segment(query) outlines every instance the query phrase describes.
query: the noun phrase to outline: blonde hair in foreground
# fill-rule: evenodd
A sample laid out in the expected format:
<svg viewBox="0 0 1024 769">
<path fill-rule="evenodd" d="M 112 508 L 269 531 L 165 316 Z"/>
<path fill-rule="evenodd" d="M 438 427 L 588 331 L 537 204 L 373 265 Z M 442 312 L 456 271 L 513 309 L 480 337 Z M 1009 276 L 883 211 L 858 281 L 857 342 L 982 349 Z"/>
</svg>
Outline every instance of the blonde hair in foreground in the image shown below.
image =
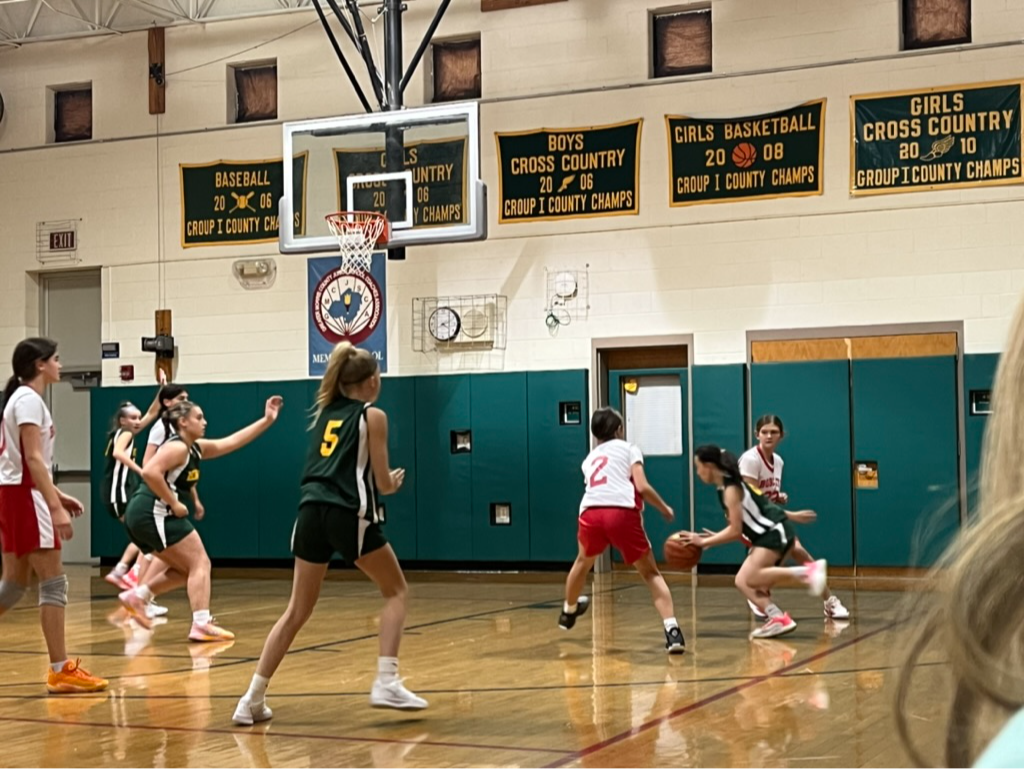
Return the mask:
<svg viewBox="0 0 1024 769">
<path fill-rule="evenodd" d="M 916 631 L 900 673 L 896 693 L 897 727 L 904 744 L 917 764 L 931 765 L 914 744 L 909 729 L 908 701 L 916 664 L 930 647 L 936 649 L 948 663 L 952 689 L 941 716 L 945 721 L 946 742 L 940 762 L 953 767 L 971 766 L 1012 715 L 1024 706 L 1024 463 L 1021 456 L 1024 445 L 1024 302 L 1019 304 L 998 368 L 993 396 L 993 414 L 988 418 L 976 519 L 963 530 L 938 563 L 933 574 L 935 595 Z"/>
<path fill-rule="evenodd" d="M 342 395 L 342 387 L 357 384 L 365 380 L 377 372 L 378 366 L 376 359 L 367 351 L 356 347 L 348 342 L 341 342 L 335 346 L 330 355 L 326 369 L 316 396 L 314 422 L 325 407 Z"/>
</svg>

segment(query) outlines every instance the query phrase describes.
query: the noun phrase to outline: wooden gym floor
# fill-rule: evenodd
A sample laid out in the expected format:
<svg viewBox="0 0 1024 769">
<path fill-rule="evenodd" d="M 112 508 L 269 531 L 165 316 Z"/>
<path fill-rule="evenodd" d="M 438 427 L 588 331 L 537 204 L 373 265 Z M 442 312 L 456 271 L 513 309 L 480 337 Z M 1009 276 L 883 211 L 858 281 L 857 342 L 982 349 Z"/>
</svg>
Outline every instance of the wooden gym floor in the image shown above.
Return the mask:
<svg viewBox="0 0 1024 769">
<path fill-rule="evenodd" d="M 824 623 L 819 602 L 798 589 L 779 591 L 778 601 L 801 625 L 782 640 L 750 642 L 746 635 L 753 625 L 742 599 L 728 583 L 692 588 L 685 577 L 670 580 L 689 651 L 679 658 L 664 654 L 662 628 L 643 584 L 625 572 L 594 576 L 592 611 L 569 633 L 557 629 L 563 575 L 409 574 L 412 593 L 401 667 L 410 689 L 430 699 L 431 708 L 416 714 L 370 709 L 367 700 L 376 665 L 376 616 L 381 603 L 372 585 L 350 572 L 331 572 L 317 610 L 271 685 L 268 698 L 276 717 L 253 728 L 234 728 L 230 720 L 237 698 L 245 691 L 266 634 L 287 602 L 291 572 L 214 572 L 214 615 L 238 636 L 233 645 L 188 644 L 188 606 L 183 591 L 165 598 L 171 614 L 149 639 L 123 625 L 113 589 L 88 567 L 70 567 L 71 595 L 67 619 L 69 651 L 90 670 L 111 680 L 110 691 L 101 695 L 47 696 L 43 683 L 46 661 L 35 602 L 30 599 L 0 620 L 0 764 L 10 766 L 171 767 L 298 766 L 907 766 L 908 759 L 897 742 L 890 710 L 894 656 L 905 640 L 905 592 L 834 586 L 855 617 L 847 627 Z M 944 661 L 931 658 L 921 668 L 925 706 L 940 689 Z M 927 711 L 913 714 L 925 740 L 937 743 L 943 732 Z"/>
</svg>

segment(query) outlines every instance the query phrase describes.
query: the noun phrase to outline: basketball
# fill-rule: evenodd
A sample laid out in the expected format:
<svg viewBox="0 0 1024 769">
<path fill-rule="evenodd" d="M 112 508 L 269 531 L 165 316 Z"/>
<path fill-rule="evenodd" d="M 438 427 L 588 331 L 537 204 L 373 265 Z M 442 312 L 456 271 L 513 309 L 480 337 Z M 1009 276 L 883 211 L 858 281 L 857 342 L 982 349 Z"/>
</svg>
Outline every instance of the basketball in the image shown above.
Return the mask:
<svg viewBox="0 0 1024 769">
<path fill-rule="evenodd" d="M 699 563 L 703 552 L 702 548 L 693 544 L 686 544 L 681 538 L 679 532 L 668 537 L 665 542 L 663 551 L 665 562 L 674 568 L 682 570 L 690 570 Z"/>
<path fill-rule="evenodd" d="M 742 142 L 733 149 L 732 158 L 734 164 L 740 168 L 747 168 L 753 165 L 757 157 L 757 150 L 753 145 L 747 142 Z"/>
</svg>

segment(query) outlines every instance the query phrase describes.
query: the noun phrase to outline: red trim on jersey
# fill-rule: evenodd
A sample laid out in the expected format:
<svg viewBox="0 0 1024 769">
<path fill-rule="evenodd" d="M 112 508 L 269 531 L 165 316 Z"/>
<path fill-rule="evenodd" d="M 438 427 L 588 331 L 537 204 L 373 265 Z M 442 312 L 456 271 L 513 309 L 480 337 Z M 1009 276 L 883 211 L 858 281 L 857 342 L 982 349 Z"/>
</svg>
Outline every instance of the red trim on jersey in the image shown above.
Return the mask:
<svg viewBox="0 0 1024 769">
<path fill-rule="evenodd" d="M 774 462 L 765 457 L 765 456 L 759 444 L 756 448 L 759 455 L 763 463 L 769 471 L 769 472 L 774 473 Z"/>
</svg>

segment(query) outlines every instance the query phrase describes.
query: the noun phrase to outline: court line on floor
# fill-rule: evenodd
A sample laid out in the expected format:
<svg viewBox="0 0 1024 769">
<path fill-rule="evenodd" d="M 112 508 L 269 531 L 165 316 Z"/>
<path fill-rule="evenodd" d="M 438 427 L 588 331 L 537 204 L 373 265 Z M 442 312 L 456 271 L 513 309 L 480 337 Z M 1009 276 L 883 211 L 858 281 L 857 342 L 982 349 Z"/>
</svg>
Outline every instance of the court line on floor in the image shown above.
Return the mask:
<svg viewBox="0 0 1024 769">
<path fill-rule="evenodd" d="M 1 722 L 41 724 L 69 727 L 107 728 L 187 733 L 237 735 L 330 741 L 383 744 L 401 744 L 426 745 L 435 747 L 486 750 L 490 751 L 503 750 L 517 752 L 556 754 L 570 753 L 566 750 L 560 749 L 509 746 L 424 740 L 375 738 L 271 731 L 260 731 L 250 730 L 243 727 L 234 729 L 173 726 L 161 726 L 153 724 L 122 724 L 99 722 L 69 721 L 36 718 L 0 716 Z"/>
<path fill-rule="evenodd" d="M 478 617 L 528 609 L 553 602 L 553 599 L 549 601 L 539 601 L 482 612 L 447 618 L 409 626 L 405 630 L 414 630 L 472 619 Z M 378 634 L 374 633 L 289 650 L 285 656 L 310 651 L 321 651 L 330 652 L 334 651 L 325 647 L 349 644 L 378 638 Z M 113 681 L 129 678 L 139 678 L 193 672 L 193 667 L 129 675 L 109 676 L 108 680 Z M 255 662 L 259 658 L 240 658 L 227 662 L 211 665 L 210 669 L 220 669 Z M 606 590 L 594 592 L 598 595 L 606 595 L 639 587 L 639 585 L 625 585 Z M 30 682 L 8 683 L 0 684 L 0 690 L 4 689 L 34 685 Z M 46 651 L 41 651 L 40 655 L 45 655 Z"/>
<path fill-rule="evenodd" d="M 686 679 L 618 682 L 516 687 L 465 688 L 453 689 L 417 689 L 418 693 L 425 695 L 465 694 L 505 694 L 521 692 L 588 690 L 595 689 L 660 687 L 668 685 L 690 685 L 754 681 L 763 678 L 764 674 L 756 676 L 744 675 Z M 198 695 L 174 694 L 133 694 L 115 693 L 114 698 L 122 700 L 204 700 L 237 699 L 237 693 Z M 780 678 L 821 677 L 897 670 L 897 665 L 851 668 L 817 671 L 796 671 L 782 674 Z M 343 697 L 366 697 L 366 690 L 352 691 L 273 693 L 273 699 L 289 699 Z M 11 695 L 0 694 L 0 701 L 6 700 L 27 701 L 49 699 L 52 695 L 45 694 Z M 102 701 L 110 698 L 105 692 L 100 694 L 84 694 L 72 695 L 75 700 L 93 700 Z M 944 666 L 950 663 L 942 661 L 916 663 L 915 668 Z"/>
<path fill-rule="evenodd" d="M 694 712 L 766 681 L 778 678 L 814 662 L 856 645 L 863 641 L 892 629 L 901 623 L 897 620 L 806 658 L 795 662 L 771 673 L 754 678 L 699 700 L 662 716 L 650 720 L 607 739 L 572 753 L 550 764 L 546 765 L 544 769 L 557 769 L 618 744 L 680 716 Z"/>
</svg>

